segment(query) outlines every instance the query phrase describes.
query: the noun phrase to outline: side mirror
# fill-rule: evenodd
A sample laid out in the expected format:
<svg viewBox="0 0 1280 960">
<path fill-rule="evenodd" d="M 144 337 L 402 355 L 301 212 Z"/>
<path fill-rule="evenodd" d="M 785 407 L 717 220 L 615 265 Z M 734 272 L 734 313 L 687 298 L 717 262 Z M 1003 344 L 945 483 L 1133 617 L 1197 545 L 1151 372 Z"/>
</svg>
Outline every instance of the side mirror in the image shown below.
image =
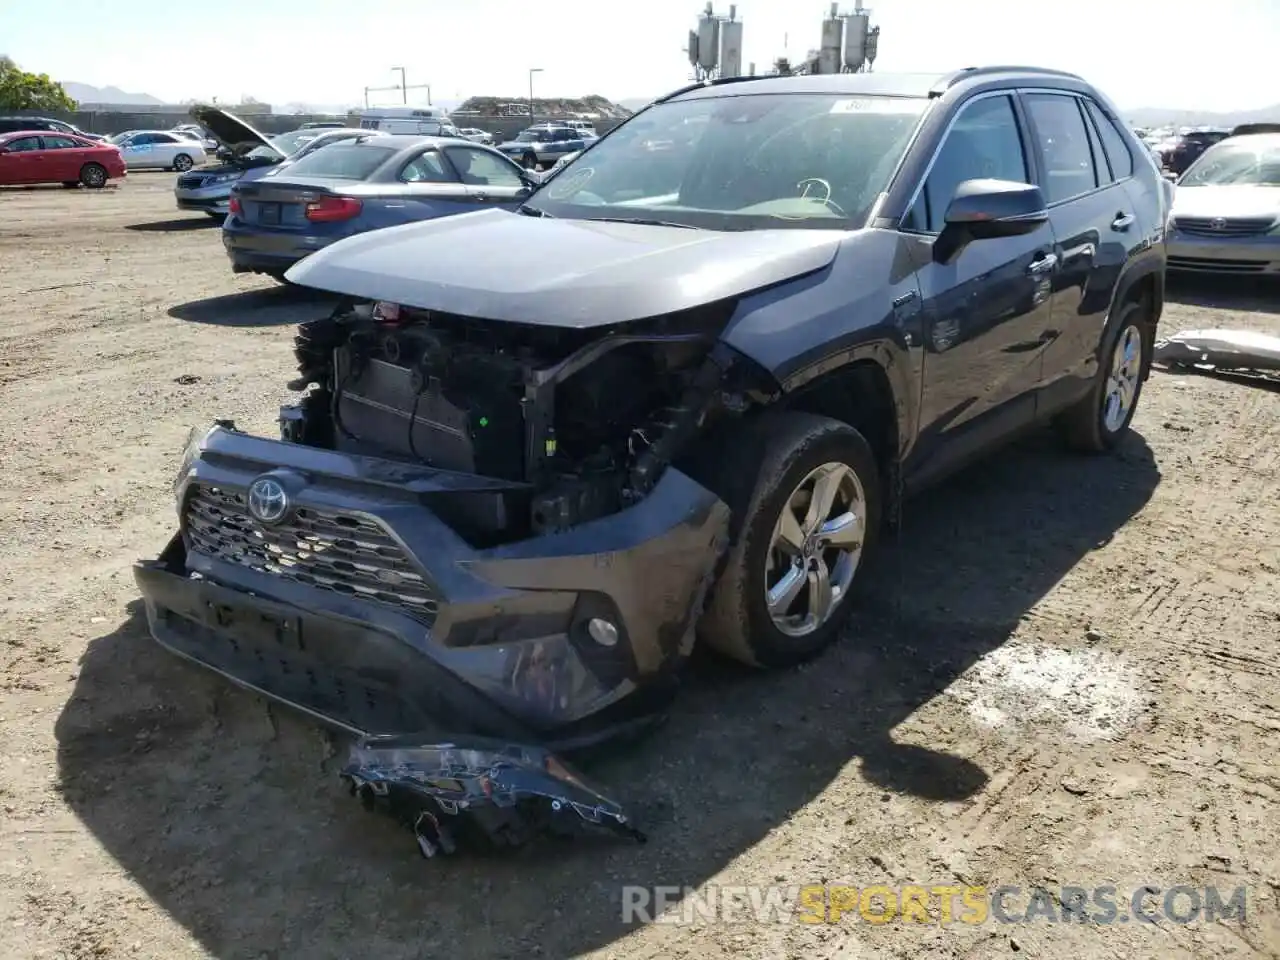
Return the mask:
<svg viewBox="0 0 1280 960">
<path fill-rule="evenodd" d="M 950 263 L 971 241 L 1020 236 L 1032 233 L 1048 222 L 1049 214 L 1043 194 L 1038 186 L 1020 182 L 990 179 L 974 179 L 960 183 L 945 213 L 945 225 L 934 245 L 934 259 L 941 263 Z"/>
</svg>

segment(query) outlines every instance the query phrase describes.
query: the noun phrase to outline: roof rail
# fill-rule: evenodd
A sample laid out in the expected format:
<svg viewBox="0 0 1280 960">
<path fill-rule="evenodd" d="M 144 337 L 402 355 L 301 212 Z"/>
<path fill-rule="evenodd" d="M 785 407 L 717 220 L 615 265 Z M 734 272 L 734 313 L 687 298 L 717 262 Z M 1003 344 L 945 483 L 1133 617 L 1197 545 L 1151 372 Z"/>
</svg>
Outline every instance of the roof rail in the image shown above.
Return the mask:
<svg viewBox="0 0 1280 960">
<path fill-rule="evenodd" d="M 929 97 L 934 98 L 939 97 L 957 83 L 963 80 L 979 76 L 1006 73 L 1030 73 L 1083 81 L 1079 75 L 1055 69 L 1023 65 L 990 65 L 979 67 L 968 67 L 957 70 L 940 78 L 929 91 Z"/>
<path fill-rule="evenodd" d="M 653 100 L 652 104 L 664 103 L 686 93 L 706 87 L 717 86 L 740 82 L 768 79 L 777 79 L 772 75 L 748 75 L 742 76 L 724 77 L 699 81 L 678 89 Z"/>
</svg>

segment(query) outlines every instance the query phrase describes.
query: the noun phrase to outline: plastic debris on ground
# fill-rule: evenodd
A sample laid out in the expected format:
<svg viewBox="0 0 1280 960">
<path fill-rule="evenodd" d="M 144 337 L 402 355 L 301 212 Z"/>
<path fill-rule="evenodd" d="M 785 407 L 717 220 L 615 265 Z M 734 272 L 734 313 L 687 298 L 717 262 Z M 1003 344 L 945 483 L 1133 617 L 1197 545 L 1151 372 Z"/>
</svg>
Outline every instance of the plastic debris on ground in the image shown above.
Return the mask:
<svg viewBox="0 0 1280 960">
<path fill-rule="evenodd" d="M 427 745 L 411 735 L 366 738 L 355 744 L 340 777 L 367 809 L 382 810 L 412 830 L 421 855 L 428 858 L 470 847 L 488 849 L 520 846 L 539 835 L 573 836 L 596 831 L 645 843 L 645 835 L 635 827 L 620 805 L 596 789 L 549 751 L 536 747 L 474 737 Z"/>
<path fill-rule="evenodd" d="M 1251 331 L 1216 329 L 1182 331 L 1168 338 L 1157 341 L 1154 346 L 1153 362 L 1170 369 L 1181 369 L 1248 379 L 1271 384 L 1280 384 L 1280 337 Z"/>
</svg>

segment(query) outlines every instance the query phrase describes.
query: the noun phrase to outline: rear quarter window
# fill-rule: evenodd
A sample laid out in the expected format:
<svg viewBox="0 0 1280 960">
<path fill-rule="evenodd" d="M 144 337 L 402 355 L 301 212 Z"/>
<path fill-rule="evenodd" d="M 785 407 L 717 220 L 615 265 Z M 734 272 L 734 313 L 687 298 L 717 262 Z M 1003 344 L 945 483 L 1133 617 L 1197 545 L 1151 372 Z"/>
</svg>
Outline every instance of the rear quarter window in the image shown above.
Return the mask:
<svg viewBox="0 0 1280 960">
<path fill-rule="evenodd" d="M 297 160 L 289 170 L 289 176 L 327 177 L 356 180 L 363 180 L 370 175 L 396 152 L 394 148 L 351 143 L 335 143 L 323 147 Z"/>
</svg>

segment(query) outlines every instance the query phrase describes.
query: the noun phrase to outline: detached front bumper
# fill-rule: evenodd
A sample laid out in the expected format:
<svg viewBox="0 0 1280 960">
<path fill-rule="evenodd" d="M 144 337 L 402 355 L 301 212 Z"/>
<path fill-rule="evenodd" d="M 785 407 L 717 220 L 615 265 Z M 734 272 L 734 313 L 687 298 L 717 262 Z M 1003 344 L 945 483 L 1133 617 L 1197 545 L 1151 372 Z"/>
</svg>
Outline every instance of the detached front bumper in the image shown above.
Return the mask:
<svg viewBox="0 0 1280 960">
<path fill-rule="evenodd" d="M 153 637 L 172 651 L 334 726 L 363 735 L 416 734 L 432 728 L 496 736 L 563 749 L 611 736 L 647 719 L 671 691 L 677 668 L 691 650 L 695 622 L 727 537 L 728 507 L 678 470 L 669 469 L 649 497 L 619 514 L 568 531 L 490 549 L 471 548 L 424 504 L 435 497 L 492 495 L 497 481 L 259 438 L 219 425 L 191 447 L 176 487 L 182 528 L 158 559 L 134 565 Z M 288 513 L 274 525 L 257 521 L 248 511 L 248 490 L 265 476 L 287 492 Z M 617 632 L 596 631 L 606 642 L 592 638 L 591 620 L 607 620 Z"/>
</svg>

